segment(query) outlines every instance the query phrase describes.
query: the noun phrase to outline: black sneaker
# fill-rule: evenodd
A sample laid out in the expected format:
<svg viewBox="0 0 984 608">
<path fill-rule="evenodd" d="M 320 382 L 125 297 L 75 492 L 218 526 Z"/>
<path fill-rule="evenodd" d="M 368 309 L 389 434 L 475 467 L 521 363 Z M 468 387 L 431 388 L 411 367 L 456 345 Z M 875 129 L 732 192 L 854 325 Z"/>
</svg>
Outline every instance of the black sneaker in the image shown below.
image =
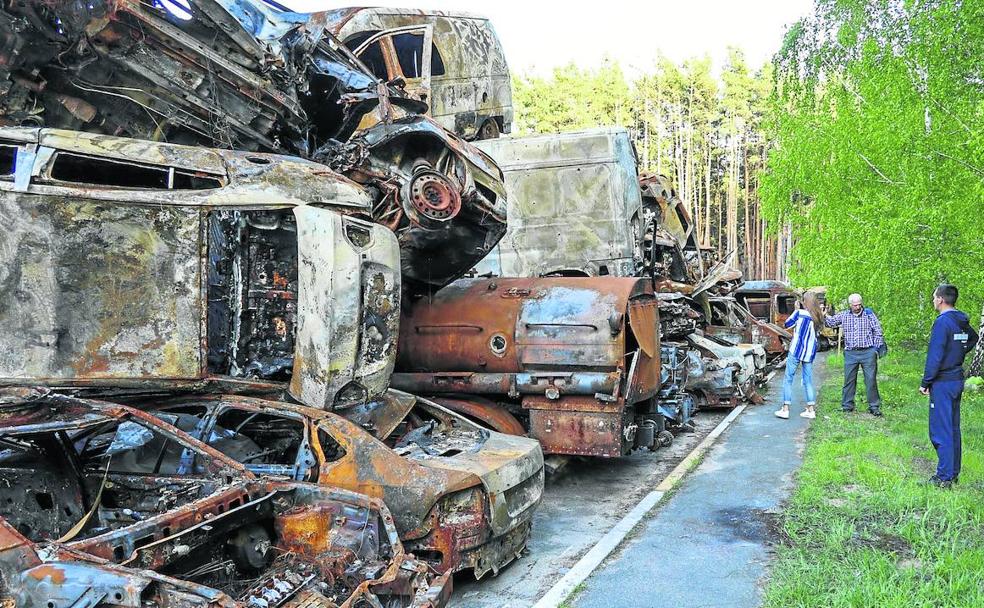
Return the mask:
<svg viewBox="0 0 984 608">
<path fill-rule="evenodd" d="M 854 413 L 855 409 L 853 408 L 842 408 L 842 412 L 845 413 Z"/>
<path fill-rule="evenodd" d="M 941 489 L 950 489 L 953 483 L 951 480 L 944 480 L 937 476 L 938 475 L 933 475 L 928 481 L 928 483 L 932 484 Z"/>
<path fill-rule="evenodd" d="M 883 415 L 880 409 L 869 409 L 869 413 L 873 416 L 878 417 L 882 417 Z"/>
</svg>

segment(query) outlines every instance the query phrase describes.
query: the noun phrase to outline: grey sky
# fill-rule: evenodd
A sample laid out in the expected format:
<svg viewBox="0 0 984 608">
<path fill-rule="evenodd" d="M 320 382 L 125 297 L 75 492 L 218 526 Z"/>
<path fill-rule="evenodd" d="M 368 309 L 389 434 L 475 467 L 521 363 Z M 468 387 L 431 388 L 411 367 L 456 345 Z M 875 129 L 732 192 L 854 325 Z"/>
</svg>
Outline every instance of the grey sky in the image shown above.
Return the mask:
<svg viewBox="0 0 984 608">
<path fill-rule="evenodd" d="M 751 65 L 757 66 L 767 61 L 780 46 L 785 28 L 812 11 L 813 0 L 695 0 L 655 1 L 647 3 L 613 0 L 591 3 L 547 2 L 507 0 L 407 0 L 391 2 L 384 1 L 372 3 L 377 6 L 409 7 L 467 11 L 484 15 L 491 19 L 498 33 L 513 72 L 547 73 L 554 67 L 573 61 L 582 66 L 598 65 L 606 55 L 619 61 L 628 73 L 648 69 L 659 52 L 676 61 L 696 56 L 710 55 L 717 69 L 721 67 L 729 45 L 743 48 Z M 309 11 L 353 4 L 318 0 L 287 0 L 287 4 L 296 10 Z"/>
</svg>

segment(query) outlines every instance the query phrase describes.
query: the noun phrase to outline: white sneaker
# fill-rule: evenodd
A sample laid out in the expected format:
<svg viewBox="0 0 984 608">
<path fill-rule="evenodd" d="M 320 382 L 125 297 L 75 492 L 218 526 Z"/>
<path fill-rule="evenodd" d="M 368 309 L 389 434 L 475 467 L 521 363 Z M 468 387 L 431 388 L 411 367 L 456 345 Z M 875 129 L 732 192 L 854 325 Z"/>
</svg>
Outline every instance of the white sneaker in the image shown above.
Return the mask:
<svg viewBox="0 0 984 608">
<path fill-rule="evenodd" d="M 816 415 L 815 411 L 804 411 L 800 413 L 800 417 L 811 419 L 815 419 Z"/>
<path fill-rule="evenodd" d="M 788 409 L 784 410 L 785 409 L 781 409 L 774 412 L 774 415 L 779 418 L 784 419 L 789 419 L 789 413 Z"/>
</svg>

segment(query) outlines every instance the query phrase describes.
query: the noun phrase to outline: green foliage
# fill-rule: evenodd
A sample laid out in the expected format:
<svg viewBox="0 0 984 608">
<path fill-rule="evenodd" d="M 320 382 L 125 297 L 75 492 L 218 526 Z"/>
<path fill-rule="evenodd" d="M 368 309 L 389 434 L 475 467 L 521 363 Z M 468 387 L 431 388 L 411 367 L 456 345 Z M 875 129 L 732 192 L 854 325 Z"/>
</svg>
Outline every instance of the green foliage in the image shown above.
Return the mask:
<svg viewBox="0 0 984 608">
<path fill-rule="evenodd" d="M 762 187 L 763 208 L 771 220 L 792 222 L 795 244 L 789 277 L 801 286 L 828 285 L 835 302 L 857 291 L 877 310 L 891 339 L 924 340 L 934 314 L 930 304 L 931 291 L 941 281 L 954 282 L 961 290 L 960 306 L 974 318 L 984 299 L 984 241 L 981 237 L 981 203 L 984 198 L 984 50 L 984 1 L 919 0 L 903 3 L 886 0 L 818 0 L 815 15 L 791 28 L 777 57 L 772 132 L 777 148 L 771 153 Z"/>
<path fill-rule="evenodd" d="M 630 119 L 631 105 L 630 88 L 618 63 L 606 60 L 601 67 L 595 70 L 580 68 L 573 64 L 555 69 L 550 80 L 537 77 L 513 77 L 513 100 L 518 110 L 516 119 L 519 133 L 554 133 L 579 130 L 604 125 L 626 125 Z"/>
<path fill-rule="evenodd" d="M 650 69 L 629 81 L 617 63 L 606 60 L 599 68 L 587 69 L 572 64 L 554 70 L 550 77 L 516 76 L 513 80 L 513 99 L 516 112 L 516 130 L 519 135 L 566 132 L 613 125 L 627 127 L 634 137 L 641 170 L 670 176 L 698 224 L 704 227 L 700 236 L 706 245 L 722 248 L 737 246 L 740 254 L 745 254 L 745 240 L 758 241 L 760 218 L 755 176 L 765 159 L 767 144 L 761 129 L 768 110 L 767 102 L 772 86 L 770 66 L 753 71 L 739 49 L 731 49 L 721 77 L 715 77 L 710 57 L 692 58 L 678 64 L 658 56 Z M 752 213 L 744 213 L 742 206 L 748 206 Z"/>
<path fill-rule="evenodd" d="M 935 471 L 936 458 L 927 436 L 927 399 L 917 393 L 925 354 L 898 350 L 880 366 L 884 419 L 861 414 L 845 415 L 839 412 L 840 369 L 828 362 L 828 379 L 822 387 L 817 419 L 812 423 L 796 491 L 784 510 L 781 523 L 786 539 L 778 548 L 763 602 L 767 608 L 791 607 L 844 608 L 862 606 L 898 608 L 984 605 L 984 591 L 979 578 L 984 565 L 984 452 L 984 392 L 965 393 L 962 408 L 964 452 L 960 482 L 952 490 L 940 490 L 925 482 Z"/>
</svg>

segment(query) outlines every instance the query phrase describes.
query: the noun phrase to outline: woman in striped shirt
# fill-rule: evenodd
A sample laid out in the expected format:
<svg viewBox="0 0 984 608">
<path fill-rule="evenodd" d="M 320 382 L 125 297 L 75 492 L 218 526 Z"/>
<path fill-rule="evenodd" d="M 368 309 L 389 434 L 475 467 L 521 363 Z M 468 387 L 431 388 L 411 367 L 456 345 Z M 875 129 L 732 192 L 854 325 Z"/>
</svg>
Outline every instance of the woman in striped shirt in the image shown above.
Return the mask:
<svg viewBox="0 0 984 608">
<path fill-rule="evenodd" d="M 785 328 L 792 328 L 792 338 L 787 356 L 785 375 L 783 385 L 783 403 L 781 408 L 775 412 L 776 416 L 783 419 L 789 419 L 789 410 L 792 399 L 792 384 L 798 367 L 802 367 L 802 379 L 806 400 L 806 409 L 799 416 L 811 419 L 816 417 L 815 411 L 816 395 L 812 379 L 812 368 L 817 349 L 818 332 L 823 325 L 823 316 L 815 300 L 811 299 L 806 305 L 801 301 L 796 301 L 796 309 L 785 322 Z"/>
</svg>

